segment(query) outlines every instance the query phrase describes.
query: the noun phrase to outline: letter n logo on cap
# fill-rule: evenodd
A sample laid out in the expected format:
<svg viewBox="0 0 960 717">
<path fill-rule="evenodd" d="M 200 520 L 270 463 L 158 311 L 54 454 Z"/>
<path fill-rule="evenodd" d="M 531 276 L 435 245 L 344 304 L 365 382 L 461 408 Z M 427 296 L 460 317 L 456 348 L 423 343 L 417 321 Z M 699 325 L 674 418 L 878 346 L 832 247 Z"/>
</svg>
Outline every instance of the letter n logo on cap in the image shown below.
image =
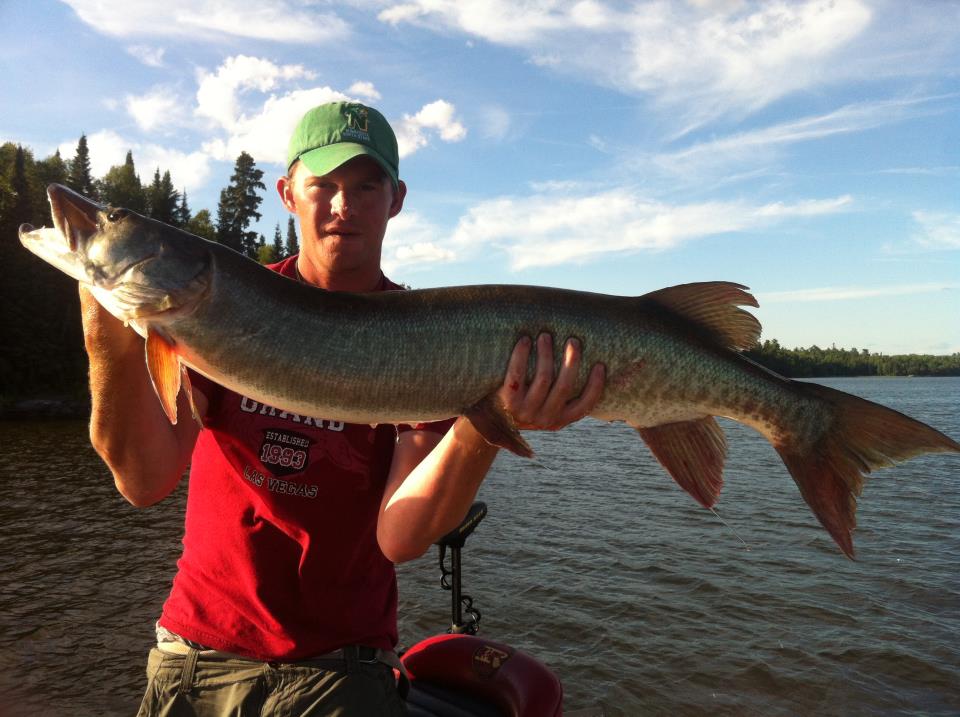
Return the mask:
<svg viewBox="0 0 960 717">
<path fill-rule="evenodd" d="M 348 124 L 350 128 L 362 132 L 368 132 L 368 110 L 364 107 L 355 107 L 345 112 Z"/>
</svg>

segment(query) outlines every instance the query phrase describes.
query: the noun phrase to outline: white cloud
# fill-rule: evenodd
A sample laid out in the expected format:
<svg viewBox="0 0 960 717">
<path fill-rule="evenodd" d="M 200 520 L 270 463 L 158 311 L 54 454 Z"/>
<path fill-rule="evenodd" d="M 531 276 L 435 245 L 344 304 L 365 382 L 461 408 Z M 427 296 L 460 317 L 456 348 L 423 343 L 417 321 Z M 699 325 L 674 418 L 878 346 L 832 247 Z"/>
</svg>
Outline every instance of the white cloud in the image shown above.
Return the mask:
<svg viewBox="0 0 960 717">
<path fill-rule="evenodd" d="M 796 143 L 818 140 L 835 135 L 857 132 L 894 123 L 920 114 L 937 111 L 932 105 L 945 98 L 941 96 L 926 96 L 891 100 L 851 104 L 821 115 L 813 115 L 753 130 L 698 143 L 684 149 L 655 156 L 652 161 L 662 169 L 678 174 L 690 174 L 701 177 L 705 171 L 730 164 L 745 163 L 756 164 L 759 160 L 780 148 Z"/>
<path fill-rule="evenodd" d="M 401 121 L 393 124 L 398 141 L 400 157 L 408 156 L 429 143 L 429 130 L 436 131 L 444 142 L 458 142 L 466 137 L 466 129 L 455 116 L 456 108 L 450 103 L 444 100 L 437 100 L 426 105 L 414 115 L 404 115 Z"/>
<path fill-rule="evenodd" d="M 450 262 L 456 260 L 456 252 L 451 248 L 436 240 L 442 233 L 436 226 L 416 212 L 405 210 L 390 221 L 384 242 L 382 262 L 385 271 L 389 274 L 401 267 L 422 267 L 433 264 Z"/>
<path fill-rule="evenodd" d="M 740 201 L 727 202 L 719 201 L 680 205 L 670 205 L 649 200 L 628 189 L 615 189 L 604 192 L 577 196 L 537 195 L 521 198 L 502 198 L 486 201 L 472 207 L 460 221 L 453 235 L 452 245 L 463 248 L 495 247 L 508 254 L 513 271 L 531 267 L 581 263 L 611 254 L 670 250 L 690 241 L 724 233 L 753 230 L 787 219 L 839 212 L 851 202 L 849 197 L 820 200 L 808 200 L 792 204 L 776 203 L 755 205 Z"/>
<path fill-rule="evenodd" d="M 582 182 L 577 180 L 546 180 L 544 181 L 534 181 L 529 183 L 530 189 L 536 193 L 540 194 L 553 193 L 571 193 L 578 190 L 582 190 L 586 185 Z"/>
<path fill-rule="evenodd" d="M 775 292 L 760 292 L 756 294 L 759 304 L 835 301 L 854 300 L 858 299 L 923 294 L 960 289 L 960 283 L 921 283 L 915 284 L 869 287 L 858 286 L 838 287 L 823 287 Z"/>
<path fill-rule="evenodd" d="M 79 18 L 98 32 L 117 37 L 165 37 L 207 40 L 230 38 L 245 38 L 314 45 L 341 42 L 350 34 L 349 25 L 334 14 L 321 12 L 295 0 L 273 0 L 269 3 L 256 0 L 168 0 L 161 2 L 140 2 L 128 0 L 64 0 L 76 13 Z"/>
<path fill-rule="evenodd" d="M 960 213 L 915 211 L 913 215 L 914 220 L 920 225 L 922 231 L 914 236 L 914 240 L 923 247 L 935 249 L 960 249 Z"/>
<path fill-rule="evenodd" d="M 242 55 L 228 57 L 213 74 L 201 69 L 197 75 L 198 85 L 196 114 L 211 119 L 224 128 L 233 129 L 242 118 L 238 102 L 238 95 L 248 90 L 256 90 L 262 93 L 274 89 L 281 83 L 302 78 L 310 79 L 315 75 L 302 65 L 278 65 L 266 59 Z"/>
<path fill-rule="evenodd" d="M 166 49 L 139 44 L 126 47 L 127 52 L 145 65 L 152 67 L 159 68 L 164 66 L 163 60 Z"/>
<path fill-rule="evenodd" d="M 945 165 L 941 166 L 930 166 L 898 167 L 881 170 L 879 170 L 879 174 L 892 174 L 930 176 L 947 176 L 949 177 L 960 176 L 960 165 Z"/>
<path fill-rule="evenodd" d="M 679 135 L 722 115 L 743 116 L 792 93 L 852 79 L 873 80 L 879 75 L 920 74 L 936 69 L 936 58 L 955 47 L 958 31 L 948 12 L 941 23 L 930 23 L 930 13 L 913 13 L 910 7 L 894 3 L 878 4 L 863 0 L 747 0 L 732 2 L 670 2 L 654 0 L 626 4 L 570 0 L 409 0 L 391 3 L 377 17 L 392 25 L 413 24 L 441 32 L 456 32 L 524 50 L 535 64 L 631 94 L 648 94 L 670 117 Z"/>
<path fill-rule="evenodd" d="M 111 130 L 104 130 L 87 136 L 91 167 L 91 174 L 95 177 L 101 177 L 113 166 L 123 164 L 128 151 L 132 152 L 137 172 L 143 183 L 150 183 L 156 168 L 170 172 L 175 187 L 192 191 L 204 186 L 211 174 L 210 158 L 204 151 L 185 152 L 150 143 L 139 143 L 128 139 Z M 76 141 L 60 143 L 58 149 L 65 160 L 71 160 L 76 154 Z"/>
<path fill-rule="evenodd" d="M 211 175 L 211 158 L 203 151 L 184 152 L 154 144 L 144 144 L 134 150 L 134 156 L 141 179 L 145 183 L 152 180 L 155 169 L 160 168 L 161 172 L 170 171 L 172 182 L 178 191 L 185 189 L 188 193 L 197 191 L 205 186 Z"/>
<path fill-rule="evenodd" d="M 535 42 L 546 33 L 563 29 L 574 24 L 570 3 L 548 2 L 529 3 L 512 0 L 415 0 L 411 2 L 399 2 L 382 11 L 378 16 L 381 21 L 395 25 L 403 23 L 412 23 L 440 29 L 453 28 L 495 43 L 520 46 Z"/>
<path fill-rule="evenodd" d="M 301 65 L 279 65 L 267 59 L 242 55 L 227 58 L 214 72 L 203 70 L 197 72 L 196 115 L 211 120 L 225 132 L 203 143 L 203 150 L 214 159 L 231 162 L 242 150 L 255 157 L 257 161 L 285 165 L 288 140 L 297 123 L 306 111 L 317 105 L 329 102 L 354 100 L 369 101 L 380 96 L 373 83 L 362 81 L 354 82 L 346 92 L 325 86 L 279 92 L 283 86 L 298 80 L 313 79 L 314 73 Z M 465 136 L 466 130 L 456 117 L 455 106 L 443 100 L 438 100 L 425 106 L 413 116 L 406 115 L 399 121 L 391 121 L 397 135 L 401 158 L 429 144 L 431 133 L 446 141 L 458 141 Z"/>
<path fill-rule="evenodd" d="M 112 130 L 102 130 L 86 136 L 90 159 L 91 173 L 94 177 L 102 177 L 112 166 L 123 164 L 128 150 L 133 150 L 133 144 Z M 72 140 L 61 143 L 58 148 L 62 157 L 66 160 L 72 160 L 76 154 L 77 140 Z"/>
<path fill-rule="evenodd" d="M 487 106 L 480 109 L 481 123 L 481 132 L 482 136 L 488 139 L 499 141 L 505 139 L 512 128 L 512 118 L 509 112 L 505 109 L 499 106 Z"/>
<path fill-rule="evenodd" d="M 186 119 L 182 100 L 178 97 L 175 89 L 168 86 L 155 86 L 142 95 L 127 95 L 124 100 L 124 107 L 143 131 L 150 132 L 165 127 L 182 125 Z"/>
<path fill-rule="evenodd" d="M 366 101 L 375 101 L 381 99 L 381 95 L 376 89 L 372 82 L 365 81 L 358 81 L 349 87 L 346 93 L 363 99 Z"/>
<path fill-rule="evenodd" d="M 390 222 L 384 246 L 383 263 L 390 272 L 401 266 L 419 267 L 468 259 L 482 253 L 501 252 L 508 257 L 511 270 L 517 271 L 533 267 L 580 264 L 610 255 L 673 250 L 689 242 L 724 233 L 756 230 L 780 222 L 842 211 L 853 201 L 848 196 L 791 203 L 706 202 L 698 204 L 671 205 L 649 200 L 627 187 L 598 192 L 574 183 L 548 183 L 538 185 L 538 193 L 527 197 L 503 197 L 481 202 L 467 209 L 452 232 L 446 232 L 415 212 L 404 211 Z"/>
<path fill-rule="evenodd" d="M 820 200 L 803 200 L 790 204 L 779 202 L 769 203 L 756 208 L 757 217 L 777 218 L 784 217 L 798 217 L 817 216 L 836 213 L 850 207 L 854 199 L 849 195 L 843 195 L 832 199 Z"/>
<path fill-rule="evenodd" d="M 705 6 L 694 10 L 677 4 L 658 5 L 656 11 L 633 18 L 629 24 L 631 52 L 627 67 L 627 87 L 656 93 L 658 101 L 668 106 L 685 106 L 687 123 L 693 126 L 725 113 L 743 114 L 758 109 L 787 94 L 821 84 L 835 71 L 836 54 L 861 34 L 870 23 L 872 12 L 863 0 L 809 0 L 805 2 L 762 2 Z"/>
<path fill-rule="evenodd" d="M 246 114 L 234 121 L 226 138 L 218 138 L 204 143 L 203 147 L 215 160 L 233 161 L 243 150 L 252 155 L 257 161 L 285 165 L 288 140 L 300 118 L 312 107 L 322 103 L 351 99 L 346 94 L 328 87 L 319 87 L 307 90 L 297 90 L 284 95 L 269 97 L 256 113 Z"/>
</svg>

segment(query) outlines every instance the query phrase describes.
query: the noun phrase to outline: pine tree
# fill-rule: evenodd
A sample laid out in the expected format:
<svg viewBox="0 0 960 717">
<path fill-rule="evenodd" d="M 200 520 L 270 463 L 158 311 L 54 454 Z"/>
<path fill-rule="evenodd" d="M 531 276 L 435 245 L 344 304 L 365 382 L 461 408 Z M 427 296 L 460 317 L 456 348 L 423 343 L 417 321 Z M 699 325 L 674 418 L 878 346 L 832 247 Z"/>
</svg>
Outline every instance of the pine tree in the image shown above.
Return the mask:
<svg viewBox="0 0 960 717">
<path fill-rule="evenodd" d="M 288 219 L 286 238 L 284 250 L 284 256 L 291 256 L 299 252 L 299 246 L 294 219 L 291 215 Z"/>
<path fill-rule="evenodd" d="M 228 186 L 221 191 L 217 214 L 217 240 L 226 245 L 254 259 L 258 259 L 259 236 L 257 232 L 249 230 L 250 224 L 255 220 L 259 221 L 262 215 L 257 211 L 262 199 L 257 190 L 264 190 L 265 186 L 262 181 L 263 171 L 257 169 L 253 157 L 242 151 L 236 161 L 235 167 Z"/>
<path fill-rule="evenodd" d="M 285 257 L 282 237 L 279 222 L 276 225 L 274 238 L 272 246 L 274 258 L 274 261 L 279 261 Z"/>
<path fill-rule="evenodd" d="M 165 171 L 161 178 L 159 168 L 157 168 L 151 185 L 147 191 L 148 215 L 152 218 L 168 224 L 173 224 L 175 215 L 177 211 L 180 198 L 173 186 L 169 171 Z"/>
<path fill-rule="evenodd" d="M 46 202 L 42 202 L 43 191 L 36 186 L 35 165 L 31 152 L 20 145 L 5 142 L 0 149 L 0 242 L 6 255 L 8 251 L 14 253 L 18 259 L 25 256 L 17 238 L 19 226 L 25 222 L 39 227 L 44 221 Z M 11 268 L 5 259 L 2 264 L 7 272 L 11 272 Z M 9 273 L 7 279 L 18 278 Z"/>
<path fill-rule="evenodd" d="M 12 217 L 17 225 L 24 222 L 34 224 L 36 220 L 32 199 L 31 184 L 27 170 L 28 153 L 21 145 L 17 145 L 14 163 L 14 170 L 11 179 L 11 184 L 14 194 L 14 199 L 12 207 Z M 29 156 L 30 163 L 33 164 L 32 156 Z"/>
<path fill-rule="evenodd" d="M 188 226 L 191 220 L 191 213 L 187 201 L 187 194 L 185 189 L 180 195 L 180 202 L 173 216 L 173 224 L 180 228 L 184 228 Z"/>
<path fill-rule="evenodd" d="M 69 170 L 67 180 L 67 186 L 84 195 L 94 200 L 98 200 L 95 184 L 91 172 L 90 158 L 86 135 L 82 134 L 78 142 L 74 159 L 69 162 Z"/>
<path fill-rule="evenodd" d="M 124 164 L 112 166 L 98 183 L 100 200 L 110 206 L 126 208 L 139 213 L 145 213 L 146 207 L 146 195 L 140 179 L 136 172 L 132 152 L 128 150 Z"/>
<path fill-rule="evenodd" d="M 197 236 L 201 237 L 210 241 L 217 241 L 217 231 L 211 220 L 210 212 L 206 209 L 202 209 L 190 218 L 185 226 L 186 231 Z"/>
<path fill-rule="evenodd" d="M 68 167 L 66 162 L 62 158 L 58 148 L 54 154 L 36 165 L 38 182 L 41 184 L 41 188 L 45 189 L 49 184 L 67 184 L 68 178 Z"/>
<path fill-rule="evenodd" d="M 217 210 L 216 227 L 216 241 L 238 252 L 242 252 L 242 234 L 237 227 L 238 223 L 237 212 L 232 199 L 232 193 L 229 187 L 221 189 Z"/>
<path fill-rule="evenodd" d="M 24 250 L 18 240 L 18 228 L 21 223 L 39 226 L 50 223 L 49 210 L 38 166 L 28 149 L 8 143 L 0 146 L 0 246 L 0 263 L 5 269 L 5 280 L 0 283 L 0 327 L 5 338 L 0 344 L 0 396 L 36 395 L 46 392 L 60 393 L 77 389 L 84 384 L 86 364 L 83 360 L 83 340 L 78 320 L 79 306 L 76 282 Z"/>
</svg>

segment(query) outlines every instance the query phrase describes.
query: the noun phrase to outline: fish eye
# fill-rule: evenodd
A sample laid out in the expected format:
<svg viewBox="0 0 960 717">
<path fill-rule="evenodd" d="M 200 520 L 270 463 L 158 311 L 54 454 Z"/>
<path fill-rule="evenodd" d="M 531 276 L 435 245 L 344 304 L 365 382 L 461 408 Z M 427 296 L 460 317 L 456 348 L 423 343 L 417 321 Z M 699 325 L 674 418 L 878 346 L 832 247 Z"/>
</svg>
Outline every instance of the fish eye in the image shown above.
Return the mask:
<svg viewBox="0 0 960 717">
<path fill-rule="evenodd" d="M 108 213 L 107 218 L 110 222 L 116 222 L 121 220 L 129 214 L 128 209 L 119 208 L 117 209 L 113 209 Z"/>
</svg>

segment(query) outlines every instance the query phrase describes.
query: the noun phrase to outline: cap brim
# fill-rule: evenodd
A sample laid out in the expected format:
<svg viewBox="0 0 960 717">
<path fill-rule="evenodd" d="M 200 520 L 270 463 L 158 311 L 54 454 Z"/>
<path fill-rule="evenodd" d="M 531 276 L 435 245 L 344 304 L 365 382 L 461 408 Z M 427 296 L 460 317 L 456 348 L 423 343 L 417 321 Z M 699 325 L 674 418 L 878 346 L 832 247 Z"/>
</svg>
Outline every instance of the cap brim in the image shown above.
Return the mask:
<svg viewBox="0 0 960 717">
<path fill-rule="evenodd" d="M 298 158 L 314 176 L 322 176 L 331 172 L 346 162 L 358 156 L 369 156 L 379 164 L 395 186 L 398 186 L 398 178 L 396 173 L 385 159 L 372 148 L 365 145 L 349 142 L 341 142 L 334 144 L 319 147 L 303 154 Z"/>
</svg>

